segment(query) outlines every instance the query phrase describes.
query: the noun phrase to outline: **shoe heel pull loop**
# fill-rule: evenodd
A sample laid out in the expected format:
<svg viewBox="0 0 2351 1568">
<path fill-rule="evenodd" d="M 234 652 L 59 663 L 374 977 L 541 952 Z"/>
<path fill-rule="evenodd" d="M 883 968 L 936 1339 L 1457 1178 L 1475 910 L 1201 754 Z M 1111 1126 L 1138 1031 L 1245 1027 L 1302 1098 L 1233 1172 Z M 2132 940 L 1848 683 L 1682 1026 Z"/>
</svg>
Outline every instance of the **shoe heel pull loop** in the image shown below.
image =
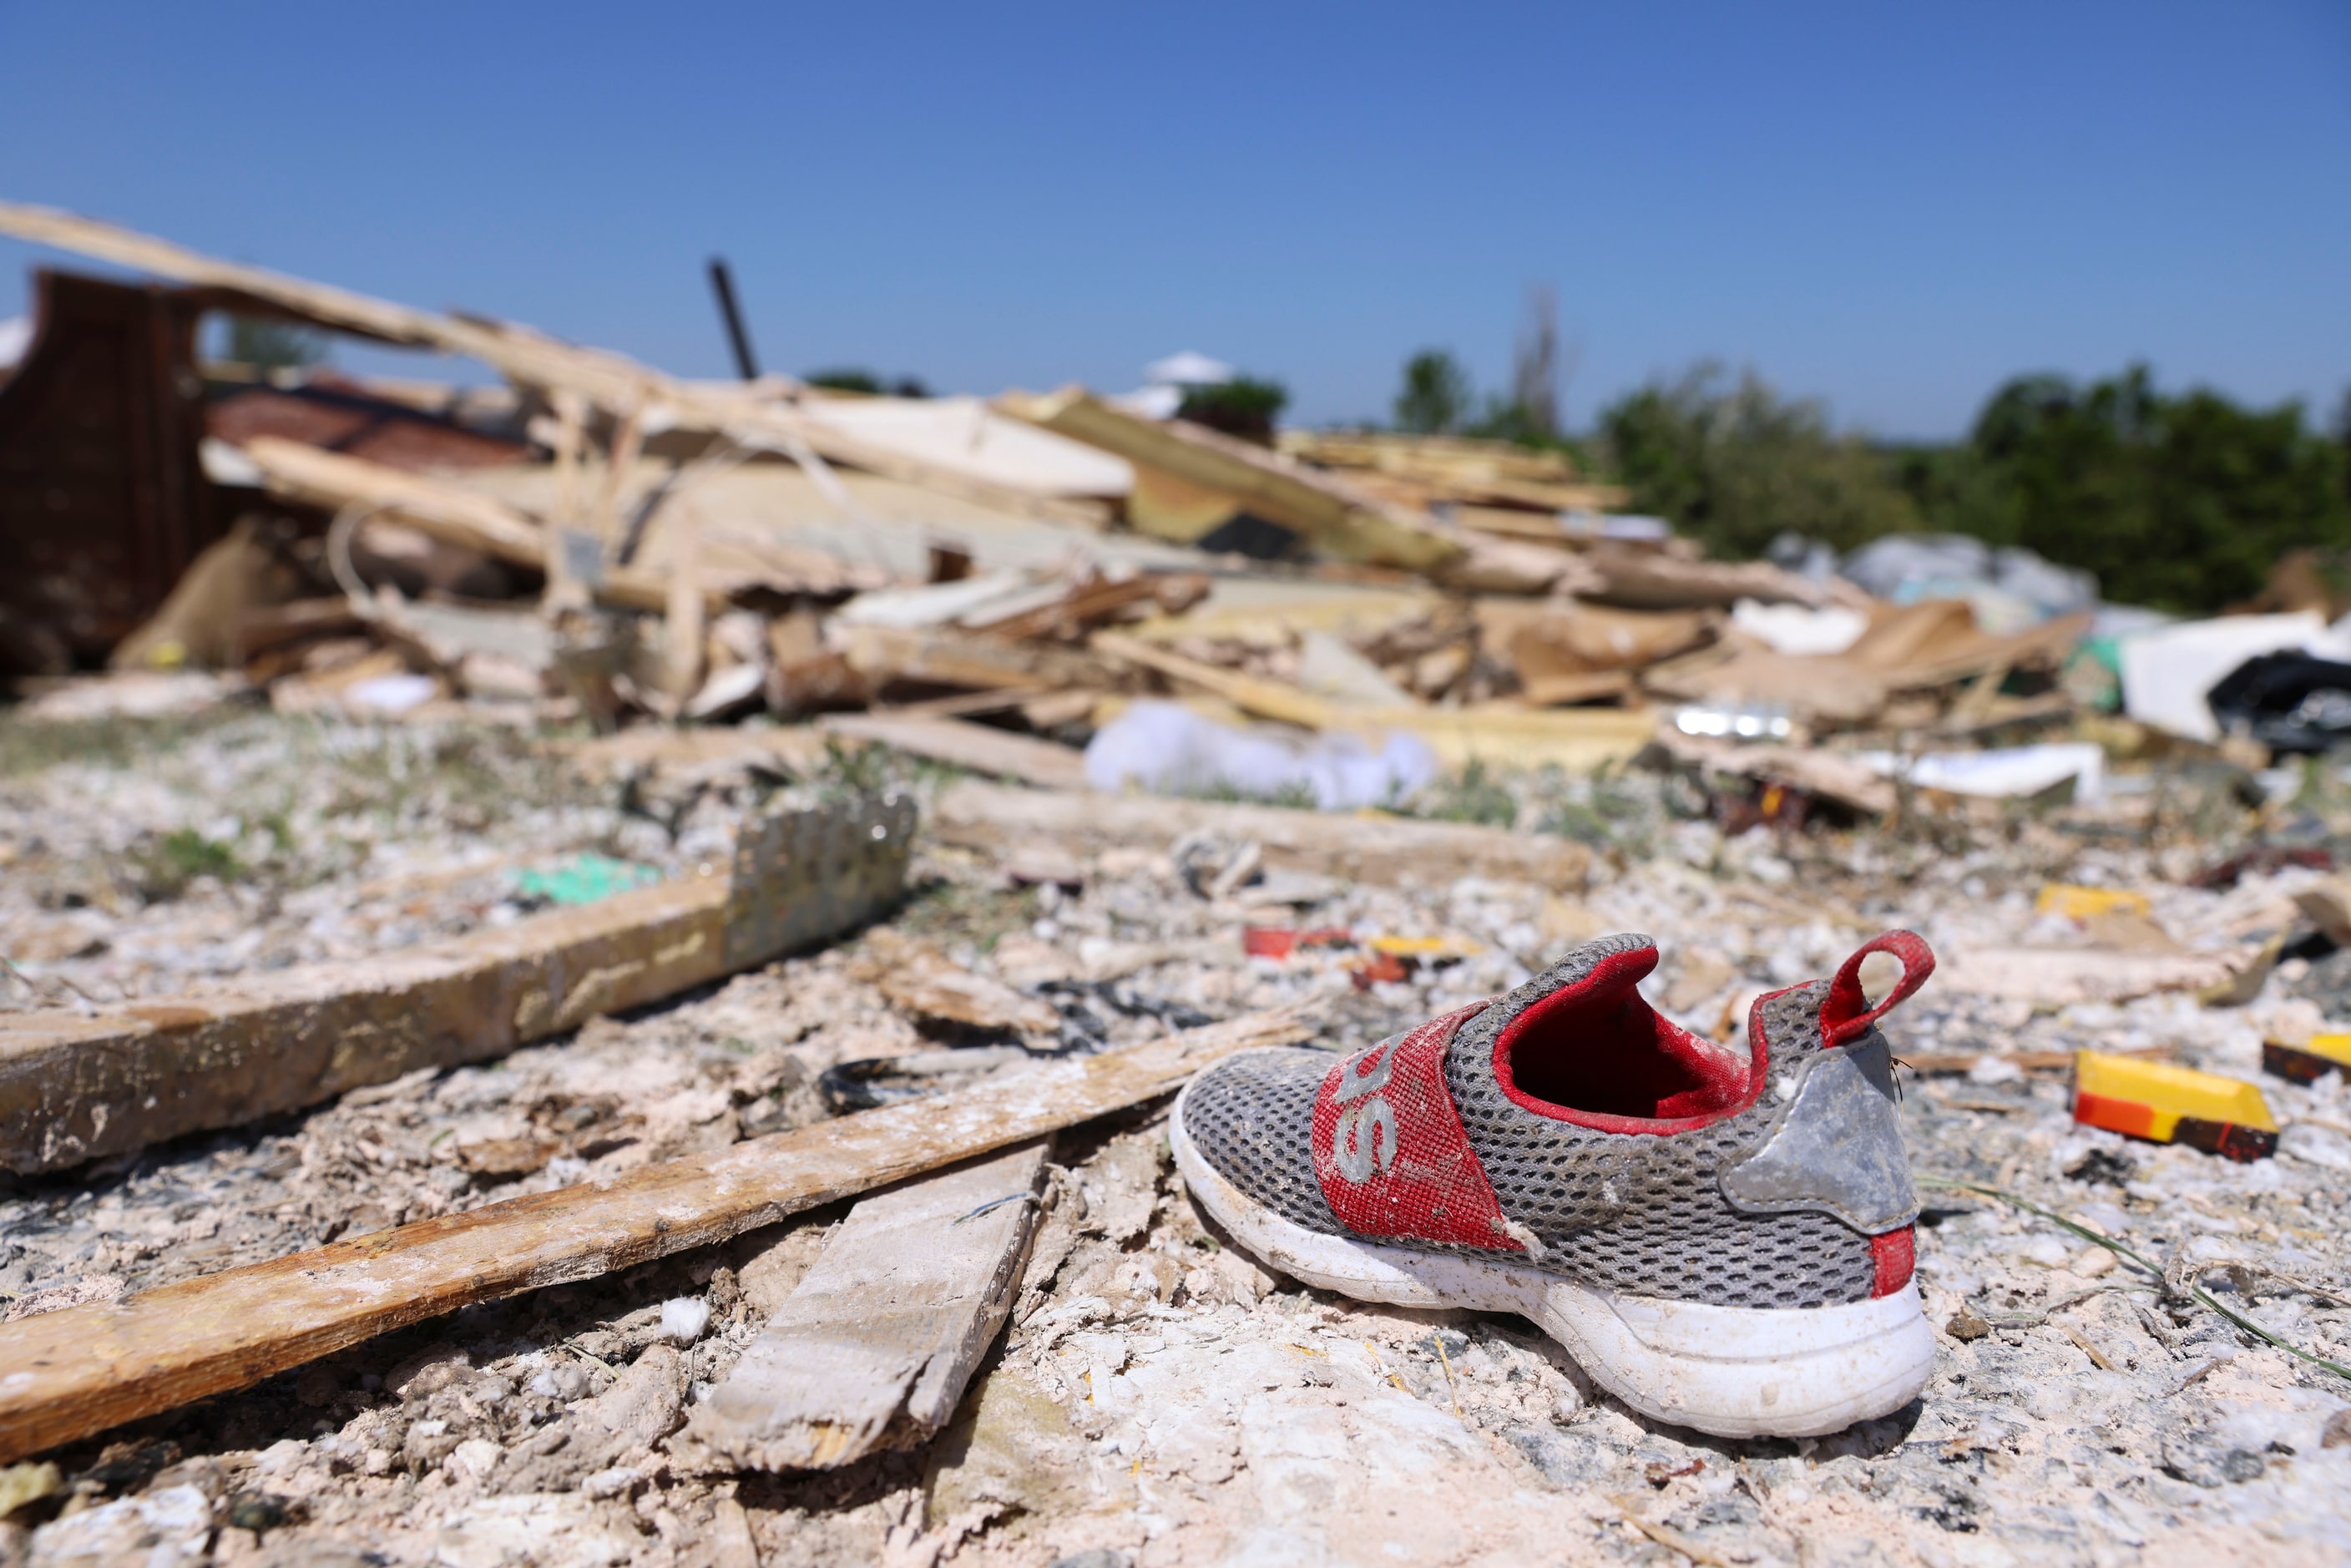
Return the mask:
<svg viewBox="0 0 2351 1568">
<path fill-rule="evenodd" d="M 1935 967 L 1935 956 L 1920 936 L 1905 929 L 1885 933 L 1862 946 L 1842 964 L 1832 981 L 1819 1016 L 1824 1045 L 1837 1047 L 1861 1034 L 1921 988 Z M 1880 952 L 1891 954 L 1902 964 L 1903 977 L 1878 1005 L 1870 1008 L 1859 977 L 1860 965 L 1868 955 Z"/>
</svg>

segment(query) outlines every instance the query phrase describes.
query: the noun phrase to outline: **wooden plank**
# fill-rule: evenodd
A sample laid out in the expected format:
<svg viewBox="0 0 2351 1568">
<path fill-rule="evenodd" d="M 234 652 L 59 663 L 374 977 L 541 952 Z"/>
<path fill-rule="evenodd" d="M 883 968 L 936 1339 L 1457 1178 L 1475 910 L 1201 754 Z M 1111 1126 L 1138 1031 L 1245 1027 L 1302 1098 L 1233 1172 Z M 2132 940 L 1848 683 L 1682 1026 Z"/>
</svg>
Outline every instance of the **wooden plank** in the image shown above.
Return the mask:
<svg viewBox="0 0 2351 1568">
<path fill-rule="evenodd" d="M 1118 410 L 1075 386 L 1044 397 L 1008 393 L 996 406 L 1014 416 L 1166 473 L 1184 482 L 1228 493 L 1253 514 L 1303 534 L 1317 549 L 1343 560 L 1423 570 L 1439 567 L 1460 557 L 1463 547 L 1423 520 L 1351 488 L 1343 481 L 1283 455 L 1192 424 L 1155 421 Z"/>
<path fill-rule="evenodd" d="M 991 690 L 1042 691 L 1047 688 L 1108 685 L 1103 661 L 1087 650 L 1041 643 L 1015 643 L 946 628 L 907 629 L 872 625 L 835 626 L 840 653 L 850 667 L 877 685 L 894 682 Z"/>
<path fill-rule="evenodd" d="M 661 416 L 676 427 L 721 433 L 754 448 L 785 450 L 800 442 L 824 457 L 1002 510 L 1099 531 L 1101 515 L 1092 507 L 1046 497 L 949 470 L 834 428 L 777 398 L 798 393 L 798 384 L 778 378 L 747 386 L 683 382 L 614 352 L 570 344 L 526 327 L 480 317 L 434 314 L 256 267 L 220 260 L 128 229 L 58 210 L 0 202 L 0 234 L 112 262 L 165 277 L 242 294 L 324 325 L 393 342 L 432 348 L 480 360 L 519 385 L 577 392 L 614 415 Z"/>
<path fill-rule="evenodd" d="M 164 998 L 89 1014 L 65 1008 L 0 1016 L 0 1166 L 21 1173 L 57 1169 L 167 1138 L 311 1104 L 420 1068 L 483 1060 L 580 1024 L 589 1017 L 669 996 L 867 920 L 896 898 L 914 822 L 911 802 L 872 800 L 764 820 L 747 834 L 736 865 L 478 932 L 453 942 L 253 977 L 231 991 Z"/>
<path fill-rule="evenodd" d="M 256 437 L 243 449 L 260 470 L 270 494 L 334 512 L 355 503 L 381 508 L 381 514 L 443 539 L 519 565 L 552 573 L 550 533 L 521 510 L 460 485 L 276 437 Z M 619 608 L 661 612 L 668 607 L 669 588 L 665 576 L 638 569 L 610 566 L 593 593 L 598 601 Z"/>
<path fill-rule="evenodd" d="M 1031 1239 L 1049 1144 L 1040 1140 L 862 1200 L 728 1375 L 695 1410 L 681 1443 L 695 1467 L 780 1470 L 838 1468 L 882 1448 L 910 1448 L 934 1436 L 952 1416 L 973 1371 L 1006 1320 Z"/>
<path fill-rule="evenodd" d="M 1859 590 L 1844 585 L 1818 583 L 1767 561 L 1725 562 L 1681 559 L 1607 540 L 1592 548 L 1582 559 L 1600 575 L 1601 585 L 1583 591 L 1590 597 L 1629 610 L 1669 610 L 1711 607 L 1728 608 L 1740 599 L 1753 599 L 1765 603 L 1789 602 L 1818 607 L 1861 596 Z"/>
<path fill-rule="evenodd" d="M 1069 853 L 1093 854 L 1113 847 L 1162 848 L 1194 831 L 1259 842 L 1267 866 L 1340 876 L 1368 883 L 1441 885 L 1468 875 L 1534 883 L 1557 892 L 1581 892 L 1590 875 L 1591 852 L 1573 840 L 1462 824 L 1150 797 L 1072 796 L 967 781 L 940 792 L 928 817 L 928 831 L 946 842 L 997 852 L 1043 842 Z"/>
<path fill-rule="evenodd" d="M 1172 1091 L 1201 1067 L 1238 1049 L 1296 1042 L 1311 1032 L 1296 1010 L 1254 1014 L 1123 1051 L 1050 1065 L 951 1095 L 874 1110 L 564 1189 L 536 1194 L 139 1293 L 113 1303 L 66 1309 L 0 1326 L 0 1464 L 132 1420 L 253 1383 L 386 1332 L 474 1303 L 594 1277 L 684 1249 L 704 1247 L 807 1209 L 1041 1136 Z"/>
<path fill-rule="evenodd" d="M 1897 794 L 1893 783 L 1844 755 L 1822 749 L 1762 743 L 1742 743 L 1683 734 L 1670 727 L 1660 727 L 1656 739 L 1662 749 L 1677 759 L 1702 769 L 1791 787 L 1871 815 L 1883 815 L 1896 808 Z"/>
<path fill-rule="evenodd" d="M 1588 768 L 1634 756 L 1653 738 L 1657 726 L 1654 713 L 1640 709 L 1552 710 L 1491 706 L 1474 708 L 1367 706 L 1333 702 L 1282 682 L 1189 659 L 1123 633 L 1099 632 L 1091 640 L 1093 648 L 1211 693 L 1259 716 L 1320 730 L 1336 729 L 1369 734 L 1399 729 L 1423 739 L 1447 765 L 1458 768 L 1476 759 L 1497 766 Z"/>
<path fill-rule="evenodd" d="M 818 720 L 818 727 L 827 733 L 883 744 L 909 754 L 1050 789 L 1072 791 L 1087 789 L 1083 752 L 1069 746 L 990 727 L 958 718 L 883 714 L 831 716 Z"/>
</svg>

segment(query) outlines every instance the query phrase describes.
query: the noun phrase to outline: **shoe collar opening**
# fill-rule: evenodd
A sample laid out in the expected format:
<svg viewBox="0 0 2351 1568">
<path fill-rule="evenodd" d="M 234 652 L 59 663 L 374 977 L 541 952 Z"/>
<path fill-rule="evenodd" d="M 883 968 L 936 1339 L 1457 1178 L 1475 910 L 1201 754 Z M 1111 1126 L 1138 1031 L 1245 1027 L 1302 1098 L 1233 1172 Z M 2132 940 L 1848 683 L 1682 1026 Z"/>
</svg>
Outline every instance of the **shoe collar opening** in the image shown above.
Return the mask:
<svg viewBox="0 0 2351 1568">
<path fill-rule="evenodd" d="M 1583 978 L 1531 1004 L 1500 1030 L 1494 1043 L 1493 1070 L 1499 1088 L 1514 1103 L 1533 1113 L 1604 1131 L 1660 1134 L 1696 1130 L 1736 1114 L 1754 1103 L 1767 1076 L 1767 1049 L 1759 1029 L 1750 1026 L 1751 1051 L 1748 1053 L 1695 1034 L 1659 1014 L 1635 988 L 1658 963 L 1657 950 L 1650 946 L 1602 958 Z"/>
</svg>

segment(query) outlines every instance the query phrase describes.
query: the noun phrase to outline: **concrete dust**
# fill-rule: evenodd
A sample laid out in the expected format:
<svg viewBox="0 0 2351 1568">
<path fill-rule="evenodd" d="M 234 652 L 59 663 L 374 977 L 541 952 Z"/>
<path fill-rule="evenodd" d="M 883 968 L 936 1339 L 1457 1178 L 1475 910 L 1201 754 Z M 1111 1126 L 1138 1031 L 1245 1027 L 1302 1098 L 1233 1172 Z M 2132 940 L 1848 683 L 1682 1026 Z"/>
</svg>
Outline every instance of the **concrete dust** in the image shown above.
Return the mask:
<svg viewBox="0 0 2351 1568">
<path fill-rule="evenodd" d="M 674 1463 L 671 1438 L 812 1262 L 843 1205 L 715 1248 L 457 1312 L 55 1454 L 68 1489 L 0 1522 L 0 1562 L 1109 1564 L 1672 1562 L 1675 1539 L 1737 1564 L 2332 1562 L 2351 1537 L 2351 1386 L 2161 1292 L 2102 1250 L 2004 1204 L 1935 1188 L 1917 1232 L 1919 1281 L 1938 1342 L 1934 1381 L 1914 1406 L 1830 1438 L 1796 1443 L 1708 1438 L 1628 1415 L 1522 1320 L 1370 1306 L 1298 1289 L 1238 1253 L 1195 1213 L 1166 1156 L 1164 1103 L 1064 1135 L 1011 1323 L 949 1428 L 927 1447 L 815 1475 L 713 1477 Z M 1667 950 L 1650 994 L 1686 1026 L 1736 1041 L 1753 995 L 1829 972 L 1866 935 L 1907 925 L 1942 950 L 2089 947 L 2096 933 L 2032 911 L 2051 879 L 2147 890 L 2153 922 L 2187 951 L 2229 952 L 2288 929 L 2306 871 L 2251 872 L 2225 893 L 2182 885 L 2215 844 L 2054 813 L 1967 830 L 1733 836 L 1678 811 L 1670 780 L 1517 779 L 1521 820 L 1590 834 L 1604 864 L 1583 894 L 1476 877 L 1416 889 L 1328 884 L 1202 897 L 1165 853 L 1106 853 L 1031 883 L 982 855 L 927 850 L 893 927 L 972 974 L 1058 1009 L 1061 1042 L 914 1015 L 883 993 L 862 936 L 482 1064 L 359 1090 L 314 1111 L 0 1187 L 0 1287 L 14 1315 L 133 1291 L 824 1118 L 823 1074 L 844 1062 L 987 1046 L 995 1074 L 1058 1049 L 1155 1039 L 1181 1009 L 1216 1016 L 1317 996 L 1340 1049 L 1510 986 L 1591 930 L 1649 930 Z M 236 717 L 21 761 L 4 781 L 6 931 L 66 931 L 26 973 L 112 998 L 445 935 L 514 904 L 496 865 L 599 850 L 674 872 L 695 862 L 758 784 L 716 774 L 661 822 L 635 811 L 625 783 L 587 786 L 513 739 Z M 2288 957 L 2249 1005 L 2207 1008 L 2179 991 L 2053 1007 L 1931 984 L 1888 1023 L 1897 1056 L 1977 1058 L 1970 1072 L 1904 1077 L 1903 1122 L 1916 1169 L 2007 1188 L 2166 1260 L 2211 1266 L 2205 1285 L 2290 1343 L 2344 1359 L 2351 1090 L 2260 1075 L 2262 1035 L 2350 1025 L 2337 964 Z M 2245 1166 L 2075 1125 L 2062 1077 L 2018 1065 L 2034 1053 L 2158 1048 L 2188 1064 L 2258 1080 L 2285 1131 L 2278 1157 Z M 1246 958 L 1245 923 L 1442 937 L 1462 956 L 1359 987 L 1344 948 Z M 131 885 L 124 857 L 191 826 L 235 854 L 167 895 Z M 286 834 L 217 820 L 222 779 L 248 800 L 287 800 Z"/>
</svg>

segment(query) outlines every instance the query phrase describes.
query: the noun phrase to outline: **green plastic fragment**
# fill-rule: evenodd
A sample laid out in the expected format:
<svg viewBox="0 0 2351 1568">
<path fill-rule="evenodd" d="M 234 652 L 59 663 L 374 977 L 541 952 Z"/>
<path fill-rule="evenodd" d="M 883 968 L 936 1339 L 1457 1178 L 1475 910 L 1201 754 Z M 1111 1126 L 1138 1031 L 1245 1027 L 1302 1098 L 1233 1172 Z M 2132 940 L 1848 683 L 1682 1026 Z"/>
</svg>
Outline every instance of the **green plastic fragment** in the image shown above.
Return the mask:
<svg viewBox="0 0 2351 1568">
<path fill-rule="evenodd" d="M 516 890 L 524 898 L 540 900 L 560 906 L 583 905 L 663 880 L 661 872 L 654 867 L 624 862 L 596 853 L 584 853 L 556 868 L 521 872 L 513 878 Z"/>
</svg>

